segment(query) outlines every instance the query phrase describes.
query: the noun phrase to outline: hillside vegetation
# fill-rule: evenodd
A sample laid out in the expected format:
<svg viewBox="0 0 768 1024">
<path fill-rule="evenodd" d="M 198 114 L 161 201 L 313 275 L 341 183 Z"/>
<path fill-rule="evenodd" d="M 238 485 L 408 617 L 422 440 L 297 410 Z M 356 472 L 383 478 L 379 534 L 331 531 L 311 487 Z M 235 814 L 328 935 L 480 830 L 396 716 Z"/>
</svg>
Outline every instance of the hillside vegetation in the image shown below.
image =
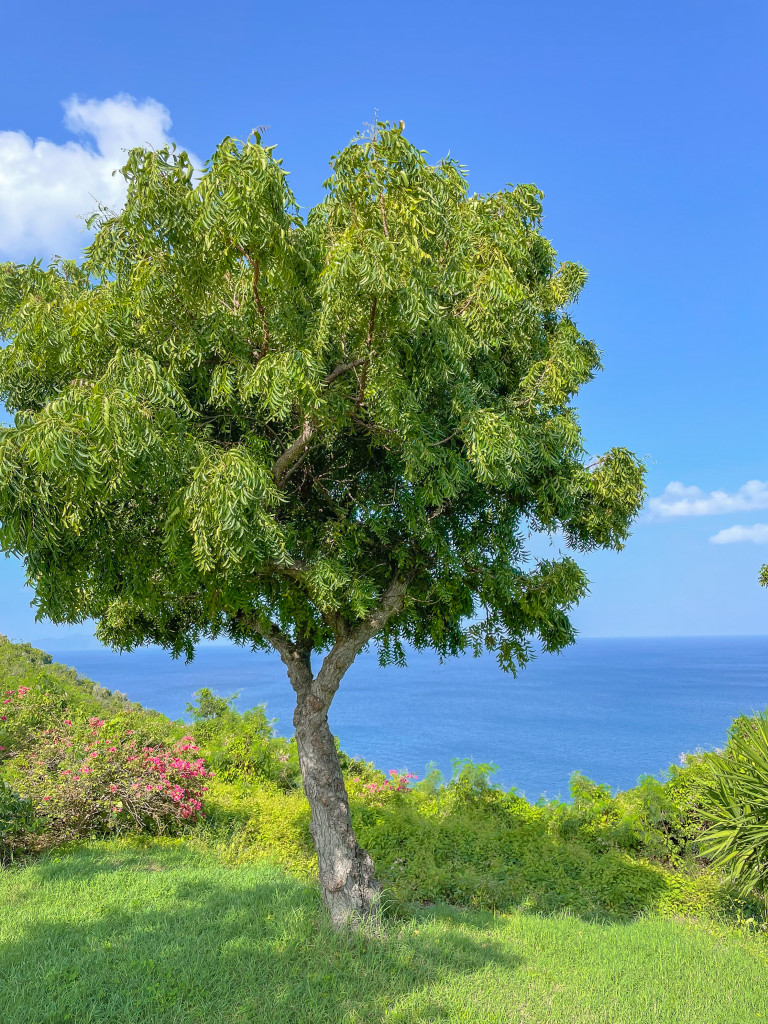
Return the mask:
<svg viewBox="0 0 768 1024">
<path fill-rule="evenodd" d="M 747 890 L 724 878 L 702 855 L 707 826 L 703 757 L 691 756 L 661 781 L 645 777 L 634 790 L 616 794 L 576 773 L 571 781 L 571 802 L 532 803 L 493 786 L 491 766 L 457 762 L 450 781 L 434 772 L 421 781 L 340 755 L 359 841 L 372 853 L 386 892 L 383 933 L 354 939 L 330 934 L 321 920 L 308 808 L 301 791 L 295 742 L 276 737 L 262 707 L 239 715 L 228 700 L 202 689 L 189 709 L 192 723 L 173 722 L 85 679 L 30 646 L 0 638 L 0 853 L 7 868 L 0 873 L 0 977 L 14 980 L 15 1022 L 265 1020 L 350 1021 L 679 1021 L 757 1021 L 768 996 L 765 903 L 756 887 Z"/>
</svg>

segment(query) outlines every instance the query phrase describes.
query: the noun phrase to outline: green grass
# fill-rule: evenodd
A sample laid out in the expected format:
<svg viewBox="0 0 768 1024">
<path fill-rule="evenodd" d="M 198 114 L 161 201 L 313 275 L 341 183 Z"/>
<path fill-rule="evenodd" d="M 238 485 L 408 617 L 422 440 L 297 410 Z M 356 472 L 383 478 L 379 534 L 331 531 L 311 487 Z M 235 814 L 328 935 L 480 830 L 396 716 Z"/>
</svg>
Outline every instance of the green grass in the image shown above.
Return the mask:
<svg viewBox="0 0 768 1024">
<path fill-rule="evenodd" d="M 323 921 L 316 888 L 265 862 L 227 867 L 211 854 L 177 841 L 99 843 L 0 872 L 0 1017 L 4 1024 L 284 1024 L 359 1024 L 415 1022 L 605 1024 L 735 1024 L 768 1021 L 768 943 L 763 937 L 709 923 L 642 917 L 628 924 L 593 923 L 569 916 L 493 915 L 432 907 L 405 921 L 388 920 L 380 937 L 333 935 Z"/>
</svg>

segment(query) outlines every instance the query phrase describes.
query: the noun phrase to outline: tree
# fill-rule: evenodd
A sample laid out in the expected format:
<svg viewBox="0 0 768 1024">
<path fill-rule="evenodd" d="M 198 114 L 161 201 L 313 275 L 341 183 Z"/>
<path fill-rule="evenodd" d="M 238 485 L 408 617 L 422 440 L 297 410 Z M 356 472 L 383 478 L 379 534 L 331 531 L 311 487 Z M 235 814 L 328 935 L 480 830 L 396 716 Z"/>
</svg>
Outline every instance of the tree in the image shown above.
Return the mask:
<svg viewBox="0 0 768 1024">
<path fill-rule="evenodd" d="M 449 656 L 492 649 L 506 670 L 527 662 L 535 636 L 547 652 L 561 649 L 575 638 L 567 612 L 587 591 L 586 576 L 570 555 L 527 561 L 527 534 L 560 532 L 571 549 L 621 548 L 643 496 L 642 465 L 621 447 L 589 462 L 571 399 L 599 368 L 598 349 L 581 335 L 567 312 L 586 280 L 580 266 L 561 262 L 540 230 L 542 193 L 526 184 L 485 196 L 470 195 L 462 168 L 448 158 L 432 166 L 396 127 L 381 123 L 370 138 L 358 138 L 334 158 L 324 200 L 301 218 L 279 162 L 255 133 L 244 145 L 227 137 L 196 178 L 184 152 L 132 150 L 123 171 L 129 190 L 123 211 L 95 215 L 96 236 L 81 262 L 3 266 L 0 276 L 0 397 L 16 418 L 0 432 L 0 545 L 24 559 L 39 615 L 65 624 L 95 618 L 100 640 L 121 650 L 152 642 L 190 658 L 200 638 L 218 636 L 280 653 L 296 696 L 294 726 L 325 903 L 335 924 L 375 911 L 378 888 L 371 859 L 357 844 L 327 714 L 335 692 L 358 652 L 374 641 L 382 663 L 404 663 L 406 644 Z"/>
</svg>

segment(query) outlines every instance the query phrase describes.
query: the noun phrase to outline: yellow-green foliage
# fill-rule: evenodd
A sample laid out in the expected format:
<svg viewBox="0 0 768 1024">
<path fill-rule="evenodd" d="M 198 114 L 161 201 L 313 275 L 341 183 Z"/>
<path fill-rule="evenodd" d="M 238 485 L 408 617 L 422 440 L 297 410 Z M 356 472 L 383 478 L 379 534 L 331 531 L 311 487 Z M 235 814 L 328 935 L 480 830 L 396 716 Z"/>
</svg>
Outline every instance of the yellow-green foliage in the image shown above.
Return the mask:
<svg viewBox="0 0 768 1024">
<path fill-rule="evenodd" d="M 207 804 L 208 826 L 197 831 L 197 839 L 206 846 L 213 845 L 219 855 L 230 863 L 244 863 L 265 858 L 275 860 L 302 877 L 314 877 L 317 869 L 316 855 L 309 830 L 310 812 L 305 798 L 300 791 L 284 792 L 274 786 L 241 784 L 237 786 L 214 780 L 211 785 Z"/>
<path fill-rule="evenodd" d="M 119 730 L 129 727 L 135 729 L 137 745 L 151 745 L 179 737 L 184 729 L 156 711 L 148 710 L 128 701 L 124 694 L 107 689 L 78 674 L 74 669 L 54 662 L 51 656 L 27 643 L 17 644 L 0 634 L 0 694 L 14 703 L 14 714 L 0 712 L 0 761 L 12 751 L 26 748 L 39 732 L 58 726 L 65 717 L 87 731 L 88 718 L 95 716 L 107 720 L 107 731 L 113 727 Z M 18 695 L 19 689 L 30 691 L 21 702 L 12 697 L 11 692 Z M 130 727 L 124 724 L 129 713 L 131 717 Z"/>
<path fill-rule="evenodd" d="M 568 821 L 568 807 L 533 806 L 516 795 L 490 789 L 480 793 L 465 793 L 451 784 L 435 792 L 418 792 L 369 798 L 363 795 L 353 800 L 353 819 L 359 840 L 373 855 L 379 874 L 396 902 L 445 902 L 506 911 L 518 907 L 543 912 L 569 910 L 585 917 L 613 916 L 624 919 L 654 908 L 669 913 L 713 913 L 729 909 L 732 894 L 699 869 L 684 874 L 650 861 L 646 856 L 603 843 L 597 845 L 574 834 L 564 838 L 563 823 Z"/>
<path fill-rule="evenodd" d="M 371 765 L 339 753 L 358 839 L 372 854 L 390 906 L 439 902 L 497 910 L 520 908 L 541 912 L 566 910 L 588 918 L 606 916 L 622 920 L 653 909 L 672 915 L 735 913 L 759 918 L 763 912 L 754 900 L 738 900 L 699 857 L 699 838 L 705 825 L 701 801 L 705 759 L 697 755 L 671 770 L 667 782 L 646 778 L 633 790 L 616 794 L 576 773 L 571 782 L 571 802 L 532 805 L 514 793 L 495 789 L 488 780 L 492 766 L 457 762 L 453 779 L 446 784 L 436 772 L 411 790 L 406 775 L 389 780 Z M 229 700 L 202 690 L 192 710 L 200 752 L 218 771 L 205 798 L 206 819 L 189 834 L 192 843 L 214 849 L 229 863 L 271 859 L 305 879 L 316 875 L 316 857 L 309 829 L 309 808 L 302 793 L 294 743 L 274 736 L 262 708 L 238 715 Z M 23 792 L 20 772 L 38 735 L 68 708 L 75 728 L 88 729 L 88 715 L 98 714 L 105 720 L 104 733 L 134 728 L 138 747 L 180 737 L 186 726 L 127 703 L 66 668 L 51 664 L 42 652 L 1 639 L 0 678 L 5 689 L 29 686 L 12 730 L 16 756 L 0 761 L 0 774 Z"/>
<path fill-rule="evenodd" d="M 760 916 L 759 905 L 737 902 L 731 889 L 700 864 L 677 869 L 607 843 L 607 828 L 596 843 L 577 834 L 564 838 L 563 823 L 569 819 L 569 805 L 532 806 L 521 797 L 495 789 L 463 787 L 460 781 L 408 791 L 378 788 L 373 792 L 359 776 L 348 780 L 353 821 L 360 843 L 371 852 L 385 888 L 385 905 L 393 909 L 417 903 L 445 903 L 501 911 L 518 909 L 546 913 L 565 911 L 587 918 L 629 919 L 652 909 L 668 915 Z M 208 825 L 196 833 L 197 840 L 233 864 L 265 859 L 276 860 L 301 877 L 313 877 L 317 867 L 309 829 L 309 808 L 301 792 L 285 792 L 267 784 L 234 786 L 220 781 L 211 787 Z"/>
</svg>

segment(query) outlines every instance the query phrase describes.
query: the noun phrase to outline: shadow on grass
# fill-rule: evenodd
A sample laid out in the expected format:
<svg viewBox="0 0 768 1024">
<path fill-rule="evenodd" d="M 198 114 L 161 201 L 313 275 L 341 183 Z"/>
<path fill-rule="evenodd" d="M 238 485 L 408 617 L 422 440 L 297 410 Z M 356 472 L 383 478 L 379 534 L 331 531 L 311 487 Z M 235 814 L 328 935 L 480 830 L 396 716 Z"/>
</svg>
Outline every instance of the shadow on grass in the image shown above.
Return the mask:
<svg viewBox="0 0 768 1024">
<path fill-rule="evenodd" d="M 0 928 L 0 981 L 3 1024 L 161 1024 L 260 1022 L 267 1024 L 361 1024 L 381 1020 L 397 998 L 485 970 L 492 964 L 513 972 L 523 961 L 467 920 L 459 928 L 449 911 L 452 927 L 421 929 L 416 921 L 402 928 L 392 921 L 382 937 L 336 935 L 324 923 L 316 890 L 265 864 L 231 870 L 205 858 L 149 848 L 142 851 L 115 850 L 81 851 L 6 875 L 4 890 L 9 895 Z"/>
</svg>

